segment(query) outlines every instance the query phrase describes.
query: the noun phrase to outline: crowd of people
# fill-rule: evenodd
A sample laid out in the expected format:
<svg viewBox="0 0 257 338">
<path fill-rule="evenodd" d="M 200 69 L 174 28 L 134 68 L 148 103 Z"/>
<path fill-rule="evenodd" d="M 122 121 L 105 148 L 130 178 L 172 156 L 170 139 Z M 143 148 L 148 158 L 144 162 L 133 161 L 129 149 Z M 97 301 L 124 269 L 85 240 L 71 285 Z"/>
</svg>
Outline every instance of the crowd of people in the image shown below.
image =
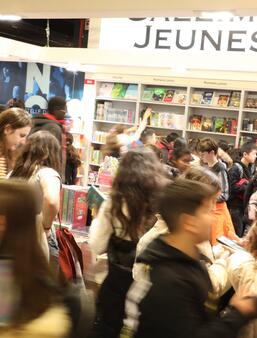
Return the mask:
<svg viewBox="0 0 257 338">
<path fill-rule="evenodd" d="M 97 294 L 95 316 L 83 282 L 69 279 L 61 263 L 60 236 L 53 224 L 58 216 L 62 183 L 74 183 L 80 160 L 72 144 L 72 138 L 67 132 L 65 124 L 66 102 L 59 97 L 49 100 L 48 114 L 33 118 L 16 102 L 0 113 L 0 336 L 6 338 L 16 337 L 95 338 L 153 338 L 157 337 L 196 338 L 212 337 L 229 338 L 257 338 L 257 201 L 256 144 L 249 141 L 236 150 L 224 141 L 217 142 L 210 138 L 186 140 L 174 132 L 163 138 L 158 138 L 153 131 L 146 128 L 151 111 L 147 109 L 138 128 L 127 130 L 123 127 L 115 127 L 110 131 L 103 153 L 118 158 L 119 164 L 108 198 L 102 204 L 90 227 L 89 244 L 93 258 L 106 252 L 108 257 L 108 273 Z"/>
</svg>

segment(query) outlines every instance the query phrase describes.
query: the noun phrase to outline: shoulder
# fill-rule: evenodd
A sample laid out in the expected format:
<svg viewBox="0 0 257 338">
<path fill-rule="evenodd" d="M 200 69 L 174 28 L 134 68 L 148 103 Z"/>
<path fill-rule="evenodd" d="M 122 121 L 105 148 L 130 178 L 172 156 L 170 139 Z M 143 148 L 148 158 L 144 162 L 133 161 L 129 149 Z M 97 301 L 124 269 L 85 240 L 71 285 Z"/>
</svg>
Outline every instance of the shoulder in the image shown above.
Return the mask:
<svg viewBox="0 0 257 338">
<path fill-rule="evenodd" d="M 61 178 L 58 172 L 55 170 L 51 168 L 46 167 L 42 167 L 44 168 L 39 169 L 37 173 L 37 176 L 41 179 L 46 178 L 55 177 L 61 180 Z"/>
</svg>

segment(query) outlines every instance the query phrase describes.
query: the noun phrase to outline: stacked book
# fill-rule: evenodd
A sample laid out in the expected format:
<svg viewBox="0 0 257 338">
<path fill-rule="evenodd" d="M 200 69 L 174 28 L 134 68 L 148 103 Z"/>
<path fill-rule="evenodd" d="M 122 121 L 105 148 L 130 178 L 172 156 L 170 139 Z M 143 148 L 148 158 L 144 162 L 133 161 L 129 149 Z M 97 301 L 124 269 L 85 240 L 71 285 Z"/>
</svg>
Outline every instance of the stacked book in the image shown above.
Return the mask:
<svg viewBox="0 0 257 338">
<path fill-rule="evenodd" d="M 168 88 L 160 87 L 148 86 L 144 88 L 142 96 L 142 101 L 171 103 L 174 104 L 178 104 L 185 105 L 187 95 L 185 90 Z"/>
<path fill-rule="evenodd" d="M 189 128 L 190 130 L 199 131 L 204 131 L 221 133 L 228 134 L 236 134 L 237 130 L 237 120 L 233 118 L 213 117 L 205 117 L 201 115 L 197 115 L 195 114 L 190 117 L 189 122 Z"/>
<path fill-rule="evenodd" d="M 192 94 L 191 99 L 191 104 L 194 105 L 207 105 L 219 107 L 232 107 L 239 108 L 240 105 L 241 95 L 239 91 L 225 92 L 217 92 L 210 90 L 208 91 L 196 91 Z"/>
<path fill-rule="evenodd" d="M 137 98 L 138 90 L 138 86 L 135 84 L 131 84 L 111 83 L 104 83 L 104 82 L 100 84 L 97 95 L 98 97 L 109 98 L 117 99 L 132 100 L 136 100 Z"/>
</svg>

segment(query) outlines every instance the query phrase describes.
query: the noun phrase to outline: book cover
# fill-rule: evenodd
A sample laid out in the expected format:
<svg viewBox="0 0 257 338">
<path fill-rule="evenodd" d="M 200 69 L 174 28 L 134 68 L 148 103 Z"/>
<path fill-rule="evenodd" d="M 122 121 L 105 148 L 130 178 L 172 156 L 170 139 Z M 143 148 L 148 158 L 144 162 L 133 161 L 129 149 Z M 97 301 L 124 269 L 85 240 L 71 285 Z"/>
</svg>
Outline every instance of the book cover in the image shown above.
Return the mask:
<svg viewBox="0 0 257 338">
<path fill-rule="evenodd" d="M 202 122 L 202 131 L 209 131 L 209 132 L 213 131 L 213 119 L 210 117 L 203 117 Z"/>
<path fill-rule="evenodd" d="M 229 98 L 230 100 L 230 95 L 226 94 L 227 95 L 221 94 L 220 94 L 218 98 L 217 105 L 217 106 L 222 107 L 226 107 L 228 106 Z"/>
<path fill-rule="evenodd" d="M 113 83 L 101 83 L 99 89 L 99 91 L 97 96 L 102 97 L 111 97 L 111 95 L 113 87 Z"/>
<path fill-rule="evenodd" d="M 86 227 L 87 213 L 88 208 L 87 203 L 87 191 L 81 187 L 77 187 L 79 189 L 74 191 L 74 208 L 73 217 L 72 228 L 75 229 L 80 229 Z"/>
<path fill-rule="evenodd" d="M 229 102 L 229 106 L 232 107 L 238 108 L 240 107 L 241 93 L 237 91 L 233 91 L 231 94 Z"/>
<path fill-rule="evenodd" d="M 138 90 L 138 86 L 135 84 L 129 84 L 126 91 L 124 98 L 127 99 L 136 100 L 137 98 Z"/>
<path fill-rule="evenodd" d="M 171 103 L 173 99 L 175 91 L 170 89 L 168 90 L 166 90 L 163 100 L 163 101 L 167 103 Z"/>
<path fill-rule="evenodd" d="M 143 92 L 142 99 L 144 101 L 152 101 L 153 93 L 153 88 L 151 87 L 145 87 Z"/>
<path fill-rule="evenodd" d="M 192 94 L 191 100 L 191 104 L 195 104 L 196 105 L 201 104 L 202 97 L 202 93 L 198 92 L 196 92 Z"/>
<path fill-rule="evenodd" d="M 257 96 L 253 95 L 248 95 L 246 100 L 245 107 L 248 108 L 257 108 Z"/>
<path fill-rule="evenodd" d="M 231 128 L 230 133 L 232 134 L 236 134 L 237 132 L 237 127 L 238 121 L 235 119 L 231 119 Z"/>
<path fill-rule="evenodd" d="M 186 102 L 187 95 L 185 91 L 181 90 L 175 90 L 175 91 L 173 99 L 173 103 L 175 104 L 179 104 L 184 105 Z"/>
<path fill-rule="evenodd" d="M 106 198 L 104 194 L 97 188 L 95 186 L 91 186 L 88 191 L 87 198 L 88 206 L 92 209 L 93 207 L 97 207 L 95 208 L 99 209 L 103 201 L 107 199 Z"/>
<path fill-rule="evenodd" d="M 163 101 L 163 100 L 165 93 L 165 89 L 163 88 L 154 88 L 153 93 L 152 100 L 155 101 Z"/>
<path fill-rule="evenodd" d="M 152 111 L 150 117 L 150 126 L 157 127 L 161 126 L 159 124 L 159 113 L 157 112 Z"/>
<path fill-rule="evenodd" d="M 214 119 L 214 131 L 220 133 L 224 133 L 225 129 L 224 122 L 224 118 L 216 117 Z"/>
<path fill-rule="evenodd" d="M 62 216 L 62 221 L 63 223 L 67 223 L 67 219 L 68 207 L 68 197 L 69 191 L 65 186 L 63 194 L 63 199 Z"/>
<path fill-rule="evenodd" d="M 185 119 L 184 115 L 176 114 L 170 114 L 170 123 L 169 127 L 172 129 L 180 129 L 180 130 L 184 128 L 184 125 Z"/>
<path fill-rule="evenodd" d="M 201 100 L 201 104 L 207 105 L 211 105 L 212 103 L 213 96 L 214 92 L 212 91 L 207 91 L 203 92 Z"/>
<path fill-rule="evenodd" d="M 201 130 L 202 122 L 202 116 L 200 115 L 195 115 L 195 114 L 190 117 L 190 129 L 193 130 Z"/>
<path fill-rule="evenodd" d="M 127 87 L 129 85 L 125 84 L 115 83 L 112 90 L 111 95 L 112 98 L 122 98 L 120 99 L 124 98 L 124 97 L 126 93 Z"/>
<path fill-rule="evenodd" d="M 74 203 L 74 199 L 75 191 L 71 188 L 73 187 L 69 187 L 68 192 L 68 205 L 67 220 L 67 224 L 72 224 L 73 222 Z"/>
<path fill-rule="evenodd" d="M 232 125 L 232 119 L 228 118 L 224 118 L 224 133 L 226 134 L 230 134 Z"/>
</svg>

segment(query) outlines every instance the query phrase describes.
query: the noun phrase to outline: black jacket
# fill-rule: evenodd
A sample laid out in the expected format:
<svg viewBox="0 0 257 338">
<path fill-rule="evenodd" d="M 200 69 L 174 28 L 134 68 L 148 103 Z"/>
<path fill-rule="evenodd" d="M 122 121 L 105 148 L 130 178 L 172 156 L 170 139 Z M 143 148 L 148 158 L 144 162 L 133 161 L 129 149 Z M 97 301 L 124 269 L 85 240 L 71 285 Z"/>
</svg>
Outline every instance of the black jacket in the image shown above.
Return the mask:
<svg viewBox="0 0 257 338">
<path fill-rule="evenodd" d="M 62 136 L 64 131 L 63 130 L 62 124 L 56 121 L 48 119 L 48 118 L 42 115 L 43 116 L 38 116 L 33 118 L 32 120 L 33 126 L 31 133 L 33 133 L 37 131 L 42 130 L 48 131 L 55 136 L 58 140 L 60 144 L 61 147 L 62 145 Z"/>
<path fill-rule="evenodd" d="M 193 259 L 175 248 L 168 245 L 160 237 L 153 241 L 137 260 L 150 266 L 149 273 L 150 284 L 143 280 L 133 283 L 127 296 L 126 312 L 128 320 L 125 320 L 125 324 L 130 323 L 130 328 L 134 327 L 135 333 L 133 338 L 236 338 L 239 330 L 246 322 L 242 315 L 235 309 L 226 315 L 221 319 L 210 319 L 205 308 L 204 304 L 207 298 L 208 292 L 211 288 L 211 283 L 207 272 L 204 266 L 198 261 Z M 136 325 L 138 319 L 140 321 L 136 330 Z"/>
<path fill-rule="evenodd" d="M 230 192 L 230 197 L 228 203 L 229 208 L 239 208 L 244 209 L 244 207 L 243 198 L 247 188 L 247 182 L 249 182 L 254 172 L 254 167 L 255 166 L 251 165 L 247 167 L 240 161 L 236 161 L 228 173 L 229 174 Z M 248 181 L 244 184 L 240 185 L 238 184 L 241 179 L 244 179 Z"/>
</svg>

